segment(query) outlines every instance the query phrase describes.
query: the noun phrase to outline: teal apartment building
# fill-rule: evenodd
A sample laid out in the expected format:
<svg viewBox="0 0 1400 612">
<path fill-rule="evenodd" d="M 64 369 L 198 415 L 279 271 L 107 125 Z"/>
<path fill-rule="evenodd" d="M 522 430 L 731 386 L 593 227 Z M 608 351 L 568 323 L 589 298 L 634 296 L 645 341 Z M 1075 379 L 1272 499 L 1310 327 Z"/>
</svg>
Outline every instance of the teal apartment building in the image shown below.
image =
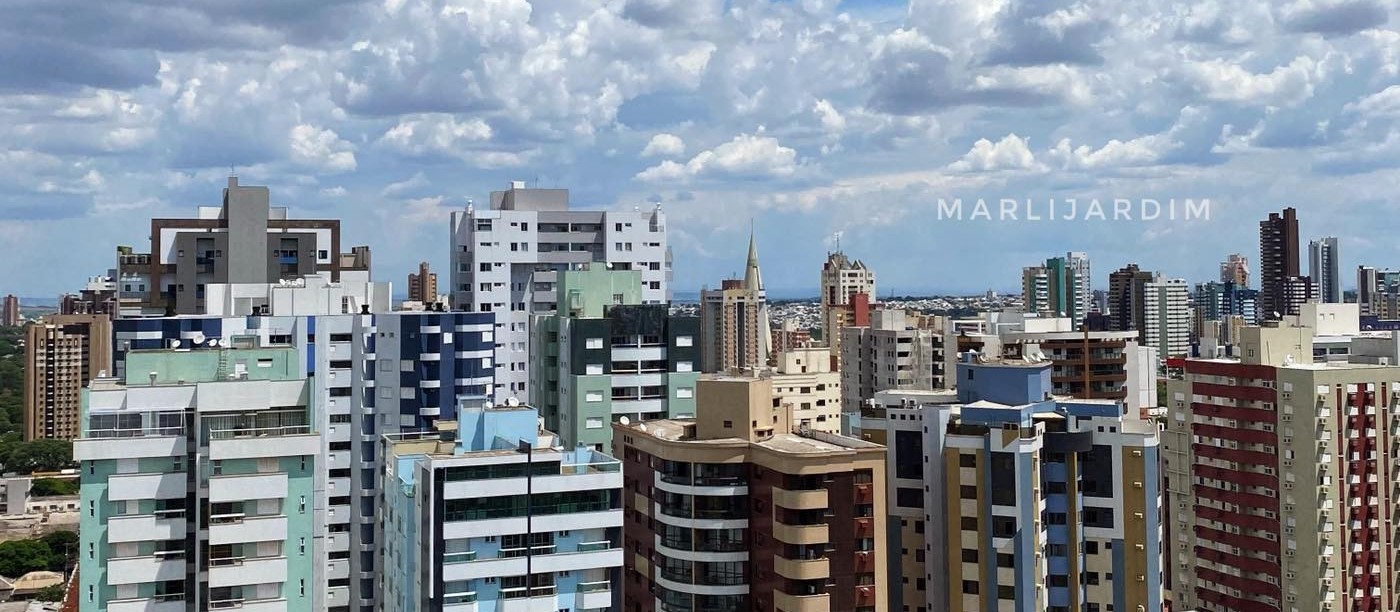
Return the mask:
<svg viewBox="0 0 1400 612">
<path fill-rule="evenodd" d="M 315 584 L 316 559 L 324 542 L 314 530 L 314 492 L 320 437 L 313 427 L 312 380 L 298 374 L 298 352 L 293 348 L 253 346 L 212 350 L 133 350 L 126 354 L 125 378 L 96 378 L 82 396 L 81 435 L 74 443 L 74 455 L 82 469 L 78 599 L 81 611 L 154 612 L 236 609 L 243 612 L 308 611 L 327 608 Z"/>
<path fill-rule="evenodd" d="M 671 315 L 666 304 L 644 304 L 641 273 L 595 265 L 581 269 L 558 272 L 558 312 L 533 318 L 531 393 L 548 430 L 559 433 L 563 447 L 586 446 L 601 451 L 611 447 L 612 423 L 624 417 L 634 421 L 695 416 L 694 389 L 699 375 L 698 352 L 699 318 Z"/>
</svg>

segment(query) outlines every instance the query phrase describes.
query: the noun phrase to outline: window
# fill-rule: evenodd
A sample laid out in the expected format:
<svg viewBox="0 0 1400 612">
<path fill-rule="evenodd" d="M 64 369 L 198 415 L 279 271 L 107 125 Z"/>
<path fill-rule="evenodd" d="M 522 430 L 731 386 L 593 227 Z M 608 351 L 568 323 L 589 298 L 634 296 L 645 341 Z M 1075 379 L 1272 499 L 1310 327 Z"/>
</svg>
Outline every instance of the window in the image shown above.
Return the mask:
<svg viewBox="0 0 1400 612">
<path fill-rule="evenodd" d="M 978 458 L 973 454 L 960 454 L 959 459 L 959 463 L 960 467 L 975 468 L 977 463 L 976 459 Z"/>
<path fill-rule="evenodd" d="M 962 485 L 960 488 L 960 497 L 963 499 L 977 499 L 977 490 L 975 486 L 971 485 Z"/>
<path fill-rule="evenodd" d="M 910 508 L 922 508 L 923 502 L 922 491 L 917 488 L 899 487 L 896 491 L 896 502 L 899 507 Z"/>
<path fill-rule="evenodd" d="M 674 344 L 678 347 L 688 347 L 693 346 L 693 336 L 687 336 L 677 336 Z"/>
<path fill-rule="evenodd" d="M 961 554 L 962 561 L 966 563 L 979 563 L 979 554 L 977 549 L 962 549 Z"/>
<path fill-rule="evenodd" d="M 603 424 L 603 419 L 599 418 L 587 418 L 585 426 L 586 429 L 602 429 L 604 425 Z"/>
<path fill-rule="evenodd" d="M 997 598 L 1003 600 L 1015 600 L 1015 591 L 1014 586 L 1004 585 L 998 585 Z"/>
<path fill-rule="evenodd" d="M 724 428 L 733 428 L 733 422 L 730 420 L 724 420 L 722 424 Z"/>
<path fill-rule="evenodd" d="M 603 395 L 601 391 L 590 391 L 585 393 L 585 402 L 599 402 L 603 401 Z"/>
<path fill-rule="evenodd" d="M 966 580 L 962 582 L 962 592 L 965 594 L 979 594 L 979 583 L 975 581 L 968 581 Z"/>
<path fill-rule="evenodd" d="M 585 349 L 603 349 L 603 342 L 602 338 L 587 338 L 585 341 Z"/>
<path fill-rule="evenodd" d="M 977 517 L 961 517 L 961 529 L 967 531 L 975 531 L 979 529 Z"/>
<path fill-rule="evenodd" d="M 694 397 L 694 392 L 693 388 L 689 387 L 681 387 L 676 389 L 676 398 L 683 399 L 688 399 Z"/>
<path fill-rule="evenodd" d="M 1014 558 L 1015 560 L 1014 554 L 1000 553 L 996 555 L 997 567 L 1004 568 L 1014 568 Z"/>
</svg>

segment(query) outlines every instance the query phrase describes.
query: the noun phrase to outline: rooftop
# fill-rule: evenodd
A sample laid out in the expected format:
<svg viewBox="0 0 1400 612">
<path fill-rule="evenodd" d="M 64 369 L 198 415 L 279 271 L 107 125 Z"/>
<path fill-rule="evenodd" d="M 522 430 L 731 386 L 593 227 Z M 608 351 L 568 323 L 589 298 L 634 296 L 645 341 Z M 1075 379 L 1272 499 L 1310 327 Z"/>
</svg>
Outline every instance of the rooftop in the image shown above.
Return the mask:
<svg viewBox="0 0 1400 612">
<path fill-rule="evenodd" d="M 778 433 L 764 440 L 753 442 L 753 445 L 783 453 L 798 454 L 816 454 L 852 450 L 885 448 L 880 445 L 849 437 L 823 432 L 811 431 L 804 433 Z M 695 423 L 694 419 L 660 419 L 627 425 L 623 427 L 666 441 L 702 444 L 749 444 L 748 440 L 736 437 L 703 439 L 693 439 Z"/>
</svg>

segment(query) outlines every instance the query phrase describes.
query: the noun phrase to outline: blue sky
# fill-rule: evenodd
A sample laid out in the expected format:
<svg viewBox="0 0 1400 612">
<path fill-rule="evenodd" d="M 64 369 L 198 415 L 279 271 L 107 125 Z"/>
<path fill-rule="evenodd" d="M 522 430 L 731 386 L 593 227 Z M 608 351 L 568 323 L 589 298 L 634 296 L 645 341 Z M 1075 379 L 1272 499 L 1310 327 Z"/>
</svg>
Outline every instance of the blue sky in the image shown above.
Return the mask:
<svg viewBox="0 0 1400 612">
<path fill-rule="evenodd" d="M 1400 243 L 1392 239 L 1400 174 L 1400 36 L 1396 0 L 1136 0 L 960 1 L 562 0 L 258 0 L 254 2 L 115 0 L 98 4 L 23 0 L 9 7 L 0 35 L 0 241 L 6 245 L 0 292 L 44 296 L 74 289 L 111 265 L 115 244 L 142 244 L 153 216 L 187 215 L 195 205 L 214 203 L 232 164 L 246 183 L 263 184 L 298 217 L 342 217 L 348 243 L 373 246 L 377 277 L 399 283 L 420 259 L 444 267 L 448 254 L 448 213 L 516 179 L 572 188 L 576 205 L 623 208 L 660 202 L 669 215 L 678 291 L 694 289 L 741 270 L 750 220 L 757 229 L 766 283 L 786 293 L 814 287 L 831 235 L 841 231 L 844 250 L 874 265 L 886 290 L 959 292 L 1015 288 L 1021 267 L 1070 249 L 1090 252 L 1098 286 L 1112 269 L 1130 262 L 1195 281 L 1214 277 L 1217 262 L 1236 250 L 1257 258 L 1257 220 L 1287 204 L 1298 207 L 1303 237 L 1340 236 L 1344 271 L 1360 264 L 1400 266 Z M 1208 198 L 1210 221 L 1049 222 L 938 220 L 937 200 Z"/>
</svg>

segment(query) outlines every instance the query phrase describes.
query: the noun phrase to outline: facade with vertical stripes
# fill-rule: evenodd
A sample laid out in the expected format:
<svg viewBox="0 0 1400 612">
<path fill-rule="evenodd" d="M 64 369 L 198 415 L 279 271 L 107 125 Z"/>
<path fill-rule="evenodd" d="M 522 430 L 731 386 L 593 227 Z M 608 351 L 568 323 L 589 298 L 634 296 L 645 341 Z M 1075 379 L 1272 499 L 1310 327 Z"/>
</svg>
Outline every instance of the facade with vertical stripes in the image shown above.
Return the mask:
<svg viewBox="0 0 1400 612">
<path fill-rule="evenodd" d="M 889 445 L 891 551 L 902 551 L 892 566 L 891 584 L 903 584 L 891 609 L 930 612 L 945 610 L 1069 611 L 1086 610 L 1163 610 L 1161 527 L 1157 426 L 1133 413 L 1125 416 L 1118 401 L 1062 399 L 1051 395 L 1051 361 L 979 361 L 973 354 L 957 365 L 958 391 L 882 391 L 860 419 L 861 436 Z"/>
</svg>

